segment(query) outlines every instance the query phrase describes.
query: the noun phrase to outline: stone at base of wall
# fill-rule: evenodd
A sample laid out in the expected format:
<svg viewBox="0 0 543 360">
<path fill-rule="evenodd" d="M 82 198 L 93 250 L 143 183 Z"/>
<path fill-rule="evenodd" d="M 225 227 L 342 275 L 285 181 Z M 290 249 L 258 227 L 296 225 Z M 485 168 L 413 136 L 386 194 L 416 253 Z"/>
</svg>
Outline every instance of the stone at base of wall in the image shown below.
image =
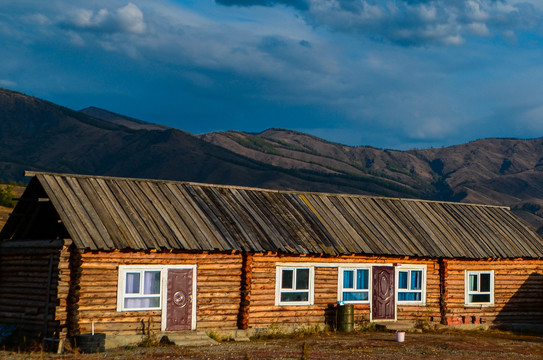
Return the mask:
<svg viewBox="0 0 543 360">
<path fill-rule="evenodd" d="M 436 330 L 447 329 L 468 330 L 487 330 L 491 327 L 487 324 L 463 324 L 459 323 L 461 324 L 447 325 L 442 324 L 436 325 Z"/>
<path fill-rule="evenodd" d="M 325 324 L 282 324 L 274 323 L 271 325 L 266 327 L 250 328 L 245 330 L 248 337 L 255 337 L 271 335 L 286 335 L 294 333 L 317 333 L 329 329 Z"/>
<path fill-rule="evenodd" d="M 142 335 L 106 335 L 105 342 L 105 349 L 111 349 L 126 346 L 135 346 L 139 344 L 145 344 L 145 342 L 155 342 L 166 341 L 165 336 L 169 342 L 181 346 L 193 346 L 216 345 L 218 341 L 212 340 L 204 331 L 181 331 L 179 332 L 163 332 L 150 335 L 152 336 Z"/>
</svg>

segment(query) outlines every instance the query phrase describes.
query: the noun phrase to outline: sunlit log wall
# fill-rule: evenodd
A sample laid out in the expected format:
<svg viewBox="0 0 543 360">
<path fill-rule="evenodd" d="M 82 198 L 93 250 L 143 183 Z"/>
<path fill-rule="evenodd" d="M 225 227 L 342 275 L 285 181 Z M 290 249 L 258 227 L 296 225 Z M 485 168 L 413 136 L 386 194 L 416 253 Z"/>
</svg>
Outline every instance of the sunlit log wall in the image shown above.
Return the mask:
<svg viewBox="0 0 543 360">
<path fill-rule="evenodd" d="M 397 305 L 397 320 L 417 320 L 435 322 L 440 322 L 439 296 L 440 292 L 439 269 L 437 260 L 425 259 L 348 256 L 336 257 L 282 256 L 255 254 L 252 259 L 252 277 L 249 318 L 249 326 L 255 328 L 279 325 L 310 326 L 324 326 L 330 313 L 329 306 L 337 305 L 338 297 L 338 268 L 334 264 L 339 264 L 346 267 L 355 264 L 359 265 L 366 264 L 376 265 L 383 264 L 414 264 L 427 266 L 427 274 L 426 305 Z M 315 266 L 314 289 L 314 305 L 300 306 L 275 306 L 275 294 L 276 264 L 294 263 L 299 265 L 317 263 L 324 263 L 333 264 L 331 267 Z M 367 325 L 370 319 L 370 304 L 356 304 L 355 309 L 355 326 L 362 326 Z"/>
<path fill-rule="evenodd" d="M 114 335 L 130 335 L 161 331 L 161 311 L 131 311 L 117 312 L 118 265 L 197 265 L 197 330 L 217 328 L 236 329 L 240 302 L 240 283 L 242 260 L 240 254 L 155 252 L 124 252 L 119 250 L 110 252 L 86 252 L 81 254 L 81 274 L 79 282 L 78 321 L 79 331 L 83 333 L 90 332 L 93 321 L 96 332 L 103 332 Z"/>
</svg>

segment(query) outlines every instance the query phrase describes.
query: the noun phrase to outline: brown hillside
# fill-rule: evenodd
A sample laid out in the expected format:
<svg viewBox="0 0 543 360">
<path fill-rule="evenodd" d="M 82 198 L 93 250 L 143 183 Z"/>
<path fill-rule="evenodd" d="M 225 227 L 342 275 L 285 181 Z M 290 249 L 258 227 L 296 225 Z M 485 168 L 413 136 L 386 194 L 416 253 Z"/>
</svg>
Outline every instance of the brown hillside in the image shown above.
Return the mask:
<svg viewBox="0 0 543 360">
<path fill-rule="evenodd" d="M 385 150 L 368 147 L 351 147 L 326 141 L 306 134 L 288 130 L 270 129 L 258 134 L 249 134 L 238 132 L 213 133 L 202 135 L 202 139 L 226 148 L 241 155 L 260 161 L 266 161 L 288 169 L 322 171 L 346 176 L 363 177 L 380 182 L 384 188 L 398 184 L 405 186 L 402 196 L 412 196 L 435 199 L 510 206 L 517 215 L 543 233 L 543 139 L 522 140 L 518 139 L 486 139 L 446 148 L 403 151 Z M 374 188 L 379 195 L 383 189 Z"/>
<path fill-rule="evenodd" d="M 23 171 L 27 170 L 179 180 L 307 191 L 351 193 L 508 205 L 522 218 L 543 234 L 543 139 L 524 140 L 518 139 L 486 139 L 444 148 L 402 151 L 364 147 L 352 147 L 323 140 L 310 135 L 290 130 L 272 129 L 256 134 L 234 131 L 213 133 L 196 136 L 184 131 L 145 122 L 97 108 L 88 108 L 78 112 L 10 90 L 0 89 L 0 180 L 23 180 Z"/>
</svg>

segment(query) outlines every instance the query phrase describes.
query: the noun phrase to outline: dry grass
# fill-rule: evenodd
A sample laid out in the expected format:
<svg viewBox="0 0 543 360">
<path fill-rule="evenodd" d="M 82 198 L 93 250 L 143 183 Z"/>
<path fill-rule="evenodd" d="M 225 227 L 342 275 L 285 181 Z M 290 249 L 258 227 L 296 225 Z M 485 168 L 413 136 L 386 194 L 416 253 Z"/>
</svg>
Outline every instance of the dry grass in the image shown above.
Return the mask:
<svg viewBox="0 0 543 360">
<path fill-rule="evenodd" d="M 86 360 L 109 359 L 217 359 L 221 360 L 266 359 L 301 359 L 324 360 L 369 359 L 415 359 L 419 358 L 444 360 L 453 359 L 474 359 L 482 360 L 489 359 L 543 359 L 543 336 L 518 335 L 506 332 L 488 331 L 486 332 L 459 332 L 427 333 L 421 334 L 407 333 L 405 343 L 396 343 L 394 333 L 372 332 L 345 334 L 325 333 L 306 336 L 251 341 L 247 343 L 226 342 L 216 346 L 193 347 L 162 346 L 112 350 L 99 354 L 73 354 L 59 355 L 36 352 L 26 353 L 0 352 L 0 359 L 81 359 Z"/>
<path fill-rule="evenodd" d="M 5 206 L 0 206 L 0 229 L 2 229 L 9 216 L 9 215 L 13 210 L 13 208 L 3 207 Z M 13 191 L 14 197 L 20 197 L 22 194 L 25 188 L 21 186 L 15 186 L 12 191 Z M 0 184 L 0 187 L 4 187 L 6 185 L 4 184 Z"/>
</svg>

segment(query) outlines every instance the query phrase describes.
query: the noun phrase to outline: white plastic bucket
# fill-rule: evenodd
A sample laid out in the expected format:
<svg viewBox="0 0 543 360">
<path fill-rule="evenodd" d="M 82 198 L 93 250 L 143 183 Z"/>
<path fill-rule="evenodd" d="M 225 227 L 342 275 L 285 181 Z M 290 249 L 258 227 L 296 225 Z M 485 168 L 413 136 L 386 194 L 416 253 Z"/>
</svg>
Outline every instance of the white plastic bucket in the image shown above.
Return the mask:
<svg viewBox="0 0 543 360">
<path fill-rule="evenodd" d="M 404 342 L 405 340 L 405 332 L 401 331 L 397 331 L 399 332 L 396 332 L 396 341 L 399 342 Z"/>
</svg>

